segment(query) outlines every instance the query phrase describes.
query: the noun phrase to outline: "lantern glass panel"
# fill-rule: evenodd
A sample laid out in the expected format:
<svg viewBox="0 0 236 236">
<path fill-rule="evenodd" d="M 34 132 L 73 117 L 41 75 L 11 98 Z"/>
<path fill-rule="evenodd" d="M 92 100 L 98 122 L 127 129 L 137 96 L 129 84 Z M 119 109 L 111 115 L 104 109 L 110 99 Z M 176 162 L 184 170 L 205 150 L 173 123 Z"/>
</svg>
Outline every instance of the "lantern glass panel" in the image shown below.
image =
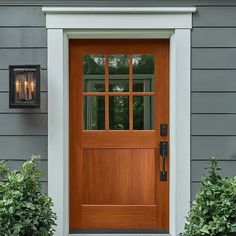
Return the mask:
<svg viewBox="0 0 236 236">
<path fill-rule="evenodd" d="M 17 103 L 28 103 L 26 104 L 32 103 L 34 104 L 35 103 L 36 91 L 36 74 L 35 70 L 27 71 L 16 70 L 14 72 L 15 76 L 14 97 L 14 102 Z"/>
</svg>

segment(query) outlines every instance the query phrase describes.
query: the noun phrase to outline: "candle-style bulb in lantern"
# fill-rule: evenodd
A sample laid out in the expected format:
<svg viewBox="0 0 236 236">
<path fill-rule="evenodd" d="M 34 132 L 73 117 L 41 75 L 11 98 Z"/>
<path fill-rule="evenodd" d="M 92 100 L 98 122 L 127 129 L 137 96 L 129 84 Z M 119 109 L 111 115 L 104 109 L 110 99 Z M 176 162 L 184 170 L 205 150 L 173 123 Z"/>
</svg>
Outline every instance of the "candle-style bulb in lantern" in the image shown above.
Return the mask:
<svg viewBox="0 0 236 236">
<path fill-rule="evenodd" d="M 31 81 L 30 85 L 30 89 L 33 94 L 34 92 L 34 81 Z"/>
<path fill-rule="evenodd" d="M 16 95 L 19 100 L 20 90 L 20 86 L 21 88 L 20 81 L 21 80 L 17 79 L 15 85 Z"/>
</svg>

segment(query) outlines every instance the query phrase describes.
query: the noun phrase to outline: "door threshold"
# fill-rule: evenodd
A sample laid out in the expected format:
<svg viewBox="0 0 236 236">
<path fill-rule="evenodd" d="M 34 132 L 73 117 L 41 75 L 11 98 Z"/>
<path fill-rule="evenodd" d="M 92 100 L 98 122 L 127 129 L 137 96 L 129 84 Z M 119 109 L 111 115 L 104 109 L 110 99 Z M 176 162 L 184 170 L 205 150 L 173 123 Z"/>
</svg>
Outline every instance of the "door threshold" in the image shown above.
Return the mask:
<svg viewBox="0 0 236 236">
<path fill-rule="evenodd" d="M 160 229 L 110 229 L 104 228 L 106 229 L 76 229 L 70 230 L 69 235 L 75 236 L 78 235 L 94 235 L 94 234 L 110 236 L 108 235 L 120 235 L 125 236 L 129 235 L 130 236 L 141 235 L 145 235 L 152 236 L 150 235 L 161 236 L 170 236 L 169 231 L 167 228 L 166 230 Z"/>
</svg>

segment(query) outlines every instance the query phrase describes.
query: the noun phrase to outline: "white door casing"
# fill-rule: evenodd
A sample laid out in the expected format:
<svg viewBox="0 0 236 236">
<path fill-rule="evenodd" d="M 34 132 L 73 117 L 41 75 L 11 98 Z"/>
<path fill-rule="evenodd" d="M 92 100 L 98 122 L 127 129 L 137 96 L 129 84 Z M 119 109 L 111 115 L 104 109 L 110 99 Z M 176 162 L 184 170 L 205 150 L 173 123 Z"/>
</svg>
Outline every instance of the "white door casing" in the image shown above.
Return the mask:
<svg viewBox="0 0 236 236">
<path fill-rule="evenodd" d="M 69 92 L 68 85 L 69 81 L 68 70 L 69 63 L 68 58 L 68 44 L 70 38 L 89 38 L 93 39 L 102 38 L 109 38 L 113 39 L 124 38 L 170 38 L 170 215 L 169 221 L 170 225 L 170 235 L 174 236 L 183 230 L 186 215 L 190 207 L 190 60 L 191 46 L 190 37 L 192 25 L 192 14 L 197 9 L 193 7 L 162 7 L 126 8 L 122 7 L 116 8 L 50 7 L 43 7 L 42 11 L 46 13 L 46 22 L 48 42 L 48 193 L 52 197 L 54 204 L 54 209 L 57 215 L 57 225 L 55 235 L 60 236 L 69 235 L 69 116 Z"/>
</svg>

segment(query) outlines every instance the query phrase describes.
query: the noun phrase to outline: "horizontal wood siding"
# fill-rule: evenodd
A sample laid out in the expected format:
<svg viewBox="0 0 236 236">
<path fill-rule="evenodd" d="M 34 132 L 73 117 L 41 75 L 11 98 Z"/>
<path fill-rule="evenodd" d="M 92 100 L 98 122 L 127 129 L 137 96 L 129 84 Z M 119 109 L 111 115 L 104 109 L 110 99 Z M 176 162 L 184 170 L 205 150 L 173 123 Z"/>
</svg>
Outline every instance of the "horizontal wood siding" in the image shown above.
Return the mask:
<svg viewBox="0 0 236 236">
<path fill-rule="evenodd" d="M 197 48 L 201 48 L 208 47 L 212 48 L 213 47 L 223 47 L 227 48 L 236 47 L 236 41 L 234 40 L 236 37 L 236 28 L 193 28 L 192 33 L 192 47 Z"/>
<path fill-rule="evenodd" d="M 200 189 L 201 185 L 202 184 L 198 181 L 199 182 L 192 182 L 191 187 L 191 199 L 193 202 L 197 193 Z"/>
<path fill-rule="evenodd" d="M 236 67 L 236 48 L 193 48 L 192 51 L 192 69 L 235 69 Z"/>
<path fill-rule="evenodd" d="M 192 92 L 235 92 L 236 90 L 236 70 L 222 70 L 216 69 L 218 70 L 210 69 L 205 70 L 199 69 L 197 70 L 192 70 L 191 83 Z"/>
<path fill-rule="evenodd" d="M 0 0 L 0 4 L 6 4 L 0 7 L 0 151 L 0 159 L 11 160 L 11 167 L 19 167 L 23 160 L 32 153 L 39 154 L 44 158 L 42 167 L 46 172 L 47 147 L 47 47 L 45 17 L 41 10 L 42 5 L 101 6 L 144 6 L 148 7 L 157 6 L 197 6 L 197 13 L 193 14 L 192 48 L 191 97 L 191 188 L 191 198 L 193 199 L 200 186 L 200 180 L 204 172 L 204 162 L 210 156 L 215 156 L 219 159 L 223 169 L 223 174 L 230 176 L 235 175 L 236 163 L 236 64 L 236 1 L 232 0 L 170 0 L 166 1 L 158 0 L 137 1 L 125 0 L 114 1 L 108 0 L 82 0 L 78 1 L 72 0 L 67 1 L 63 0 L 16 0 L 8 1 Z M 8 109 L 8 64 L 33 64 L 41 64 L 41 108 L 28 110 Z M 43 181 L 43 191 L 47 192 L 47 178 L 45 174 Z"/>
<path fill-rule="evenodd" d="M 0 116 L 1 117 L 0 122 L 0 132 L 1 136 L 14 135 L 22 136 L 27 135 L 27 136 L 31 135 L 33 136 L 38 135 L 36 136 L 43 135 L 47 135 L 47 114 L 31 114 L 5 113 L 1 113 Z M 9 149 L 12 148 L 9 145 Z"/>
<path fill-rule="evenodd" d="M 45 24 L 46 20 L 40 6 L 0 6 L 0 151 L 0 160 L 6 160 L 10 169 L 20 169 L 25 159 L 30 158 L 31 154 L 40 155 L 42 159 L 39 166 L 43 173 L 41 180 L 43 192 L 47 192 L 47 105 L 47 40 Z M 9 76 L 8 65 L 20 65 L 22 64 L 40 64 L 41 68 L 41 105 L 40 109 L 9 109 Z"/>
<path fill-rule="evenodd" d="M 9 136 L 0 136 L 0 159 L 3 160 L 25 160 L 30 157 L 31 154 L 40 155 L 42 159 L 47 159 L 47 137 L 46 135 L 42 136 L 25 136 L 27 135 L 22 136 L 10 135 L 12 136 L 7 135 Z"/>
<path fill-rule="evenodd" d="M 0 61 L 0 68 L 1 70 L 6 69 L 4 70 L 8 69 L 9 64 L 14 65 L 23 64 L 38 64 L 40 65 L 42 69 L 46 69 L 47 65 L 47 60 L 46 62 L 47 54 L 47 49 L 45 48 L 11 48 L 7 47 L 9 48 L 1 48 L 0 51 L 0 56 L 1 54 Z"/>
<path fill-rule="evenodd" d="M 27 5 L 25 6 L 32 5 L 46 5 L 53 6 L 51 5 L 64 6 L 88 6 L 92 7 L 101 6 L 99 7 L 106 6 L 128 6 L 132 7 L 141 6 L 171 6 L 169 7 L 178 6 L 194 6 L 198 5 L 207 6 L 216 5 L 220 6 L 231 5 L 236 5 L 236 4 L 235 0 L 145 0 L 147 1 L 139 0 L 121 0 L 117 1 L 107 0 L 56 0 L 10 0 L 12 1 L 6 0 L 0 0 L 0 4 L 11 5 L 18 5 L 20 4 L 22 6 Z"/>
<path fill-rule="evenodd" d="M 236 80 L 236 6 L 224 6 L 199 6 L 196 13 L 193 18 L 192 43 L 192 64 L 191 89 L 192 91 L 191 102 L 191 199 L 193 200 L 197 191 L 199 190 L 201 177 L 206 174 L 204 167 L 209 156 L 216 156 L 222 169 L 222 175 L 231 177 L 236 175 Z"/>
<path fill-rule="evenodd" d="M 191 109 L 192 113 L 215 113 L 219 114 L 230 113 L 236 113 L 236 93 L 232 92 L 232 93 L 213 92 L 215 93 L 204 92 L 204 93 L 199 92 L 197 93 L 192 93 Z"/>
<path fill-rule="evenodd" d="M 1 6 L 0 9 L 0 27 L 44 27 L 45 29 L 46 20 L 45 16 L 42 12 L 42 8 L 39 6 L 20 6 L 21 1 L 18 1 L 19 6 Z"/>
<path fill-rule="evenodd" d="M 218 28 L 223 27 L 235 27 L 236 25 L 236 16 L 235 18 L 236 7 L 234 6 L 227 6 L 227 2 L 225 1 L 215 1 L 207 0 L 208 1 L 204 1 L 209 4 L 207 5 L 213 4 L 217 5 L 220 2 L 221 2 L 221 5 L 225 3 L 225 6 L 198 6 L 198 9 L 196 14 L 194 15 L 193 20 L 193 26 L 194 28 L 201 27 L 205 27 L 210 28 L 214 27 Z"/>
<path fill-rule="evenodd" d="M 209 156 L 214 156 L 218 159 L 223 160 L 232 160 L 236 161 L 236 136 L 232 136 L 226 135 L 227 136 L 216 135 L 210 136 L 208 135 L 204 136 L 200 136 L 196 135 L 191 137 L 191 154 L 192 160 L 207 160 Z"/>
<path fill-rule="evenodd" d="M 236 114 L 196 114 L 192 115 L 192 135 L 205 135 L 203 136 L 210 135 L 236 135 Z"/>
<path fill-rule="evenodd" d="M 46 48 L 47 44 L 47 37 L 46 28 L 42 27 L 40 28 L 38 27 L 36 28 L 30 27 L 31 28 L 23 27 L 18 28 L 15 27 L 11 28 L 0 28 L 0 48 L 6 48 L 10 47 L 10 48 L 14 47 L 19 48 L 27 48 L 31 47 L 36 48 Z"/>
</svg>

